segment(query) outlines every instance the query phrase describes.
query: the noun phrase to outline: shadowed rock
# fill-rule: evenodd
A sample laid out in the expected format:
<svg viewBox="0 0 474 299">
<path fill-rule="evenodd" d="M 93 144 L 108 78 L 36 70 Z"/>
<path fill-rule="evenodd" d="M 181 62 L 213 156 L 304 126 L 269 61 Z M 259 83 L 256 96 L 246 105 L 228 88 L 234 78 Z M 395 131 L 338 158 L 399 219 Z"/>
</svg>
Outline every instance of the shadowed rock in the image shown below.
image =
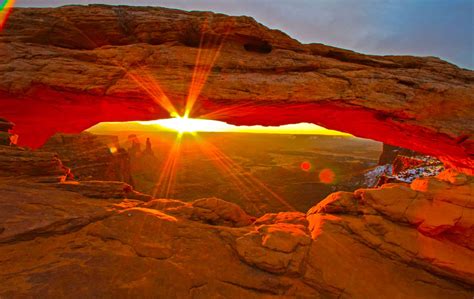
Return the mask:
<svg viewBox="0 0 474 299">
<path fill-rule="evenodd" d="M 56 134 L 49 139 L 41 149 L 45 151 L 56 152 L 63 163 L 70 167 L 74 175 L 77 180 L 90 180 L 121 181 L 133 185 L 133 180 L 131 174 L 130 157 L 126 150 L 120 147 L 118 137 L 106 135 L 97 135 L 86 132 L 78 134 Z"/>
<path fill-rule="evenodd" d="M 61 160 L 59 160 L 54 152 L 38 151 L 32 151 L 24 148 L 7 146 L 0 145 L 0 176 L 15 177 L 19 177 L 24 176 L 29 177 L 34 180 L 48 178 L 55 178 L 55 182 L 65 180 L 67 175 L 69 174 L 69 169 L 62 164 Z"/>
<path fill-rule="evenodd" d="M 107 199 L 124 199 L 128 198 L 132 199 L 136 199 L 144 201 L 148 201 L 153 198 L 149 195 L 143 194 L 139 192 L 133 190 L 131 186 L 123 182 L 105 181 L 82 181 L 80 182 L 72 181 L 70 182 L 64 182 L 56 186 L 60 188 L 82 194 L 85 196 L 92 198 Z"/>
</svg>

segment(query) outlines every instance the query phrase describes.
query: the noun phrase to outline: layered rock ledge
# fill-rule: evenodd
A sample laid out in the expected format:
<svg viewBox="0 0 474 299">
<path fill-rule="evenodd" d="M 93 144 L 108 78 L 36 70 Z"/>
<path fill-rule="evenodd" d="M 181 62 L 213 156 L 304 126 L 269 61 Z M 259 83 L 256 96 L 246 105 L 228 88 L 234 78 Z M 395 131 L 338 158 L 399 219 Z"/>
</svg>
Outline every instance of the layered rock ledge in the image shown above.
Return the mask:
<svg viewBox="0 0 474 299">
<path fill-rule="evenodd" d="M 175 200 L 143 198 L 117 182 L 53 182 L 36 178 L 57 175 L 61 168 L 42 167 L 49 156 L 44 153 L 34 159 L 24 159 L 25 154 L 39 155 L 26 150 L 19 156 L 13 147 L 2 147 L 3 165 L 22 165 L 22 172 L 7 171 L 0 173 L 0 298 L 31 297 L 74 298 L 109 297 L 131 298 L 144 297 L 193 298 L 412 298 L 471 298 L 474 291 L 473 204 L 474 178 L 449 170 L 434 178 L 419 179 L 410 184 L 388 184 L 378 189 L 360 189 L 353 193 L 341 192 L 332 194 L 305 214 L 298 212 L 270 213 L 255 220 L 236 205 L 216 198 L 207 198 L 188 203 Z M 39 165 L 43 172 L 34 171 Z"/>
<path fill-rule="evenodd" d="M 288 123 L 309 122 L 436 156 L 461 171 L 473 174 L 474 73 L 433 57 L 391 56 L 366 55 L 319 44 L 302 44 L 279 31 L 269 29 L 248 17 L 234 17 L 206 12 L 188 12 L 163 8 L 92 5 L 41 9 L 14 9 L 5 28 L 0 34 L 0 112 L 17 124 L 21 144 L 37 147 L 56 132 L 77 133 L 101 121 L 147 120 L 170 116 L 131 77 L 148 78 L 155 96 L 161 97 L 163 91 L 180 111 L 189 89 L 202 34 L 205 38 L 201 57 L 208 57 L 208 63 L 216 52 L 221 52 L 198 99 L 194 114 L 244 125 L 278 125 Z M 225 40 L 219 48 L 219 40 Z"/>
</svg>

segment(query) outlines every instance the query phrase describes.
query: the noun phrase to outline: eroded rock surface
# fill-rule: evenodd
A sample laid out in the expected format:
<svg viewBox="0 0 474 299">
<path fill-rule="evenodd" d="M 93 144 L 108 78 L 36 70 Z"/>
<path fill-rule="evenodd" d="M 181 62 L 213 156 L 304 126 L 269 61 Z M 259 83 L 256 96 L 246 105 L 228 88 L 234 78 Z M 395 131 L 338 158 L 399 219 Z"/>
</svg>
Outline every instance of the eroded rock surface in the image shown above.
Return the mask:
<svg viewBox="0 0 474 299">
<path fill-rule="evenodd" d="M 56 152 L 63 163 L 69 166 L 76 180 L 90 180 L 121 181 L 133 185 L 133 180 L 131 174 L 130 157 L 126 150 L 120 147 L 118 137 L 105 135 L 97 135 L 86 132 L 79 134 L 56 134 L 49 139 L 41 149 L 45 151 Z"/>
<path fill-rule="evenodd" d="M 474 221 L 472 203 L 474 196 L 474 186 L 472 177 L 463 181 L 463 185 L 454 185 L 443 181 L 460 175 L 452 171 L 445 171 L 436 178 L 417 179 L 411 185 L 395 184 L 387 184 L 378 189 L 360 189 L 353 193 L 342 192 L 334 193 L 307 213 L 313 237 L 317 240 L 326 234 L 341 246 L 346 246 L 350 250 L 354 250 L 353 241 L 357 241 L 379 254 L 393 261 L 415 265 L 437 276 L 462 283 L 472 288 L 474 284 L 474 272 L 473 243 Z M 347 234 L 353 236 L 350 244 L 345 241 L 338 241 L 339 236 L 344 240 Z M 413 282 L 419 281 L 428 282 L 419 277 L 413 278 Z M 370 256 L 378 256 L 373 252 Z M 347 285 L 342 288 L 347 290 Z"/>
<path fill-rule="evenodd" d="M 183 217 L 191 220 L 198 221 L 209 224 L 236 227 L 249 226 L 254 219 L 243 211 L 238 205 L 216 198 L 202 198 L 194 201 L 190 203 L 186 203 L 181 201 L 165 199 L 159 199 L 153 200 L 146 204 L 146 207 L 148 207 L 166 212 L 168 214 Z"/>
<path fill-rule="evenodd" d="M 133 199 L 133 190 L 123 193 L 124 182 L 38 182 L 35 172 L 19 174 L 0 171 L 0 298 L 32 297 L 73 298 L 108 297 L 133 298 L 142 297 L 191 298 L 444 298 L 471 298 L 474 290 L 473 216 L 473 178 L 450 170 L 434 178 L 419 179 L 410 184 L 388 184 L 378 189 L 362 189 L 353 193 L 343 192 L 334 193 L 306 213 L 286 212 L 266 214 L 255 220 L 236 205 L 216 198 L 206 198 L 187 203 L 176 200 L 143 198 Z M 29 160 L 19 159 L 16 164 L 32 165 Z M 50 176 L 58 170 L 53 168 L 41 175 Z"/>
<path fill-rule="evenodd" d="M 0 145 L 0 176 L 16 177 L 21 176 L 31 177 L 34 180 L 51 180 L 54 182 L 62 181 L 66 180 L 69 169 L 63 165 L 61 160 L 59 160 L 54 152 L 38 151 L 32 151 L 24 148 Z"/>
<path fill-rule="evenodd" d="M 16 130 L 22 137 L 18 142 L 36 147 L 56 132 L 79 132 L 99 122 L 153 119 L 170 116 L 132 78 L 151 86 L 154 96 L 162 97 L 163 91 L 180 112 L 187 97 L 202 33 L 205 37 L 201 56 L 209 63 L 219 48 L 220 54 L 197 101 L 193 114 L 244 125 L 278 125 L 287 123 L 310 122 L 436 156 L 463 171 L 473 174 L 473 149 L 474 73 L 433 57 L 389 56 L 365 55 L 319 44 L 304 45 L 277 30 L 270 30 L 248 17 L 233 17 L 205 12 L 187 12 L 162 8 L 120 7 L 93 5 L 40 9 L 14 9 L 0 37 L 0 112 L 19 125 Z M 218 40 L 225 40 L 221 49 L 219 44 Z"/>
</svg>

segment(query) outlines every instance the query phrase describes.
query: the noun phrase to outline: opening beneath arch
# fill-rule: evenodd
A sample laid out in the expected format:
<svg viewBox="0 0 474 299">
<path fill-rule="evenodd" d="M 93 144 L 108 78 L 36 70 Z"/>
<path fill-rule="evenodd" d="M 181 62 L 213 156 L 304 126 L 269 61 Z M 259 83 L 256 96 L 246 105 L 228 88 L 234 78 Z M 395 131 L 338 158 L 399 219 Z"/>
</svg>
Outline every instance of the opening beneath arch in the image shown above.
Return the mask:
<svg viewBox="0 0 474 299">
<path fill-rule="evenodd" d="M 190 201 L 202 198 L 217 197 L 237 204 L 250 214 L 259 216 L 264 213 L 295 210 L 304 212 L 331 193 L 337 191 L 351 191 L 376 184 L 382 175 L 389 172 L 397 154 L 414 157 L 415 153 L 401 152 L 399 148 L 386 148 L 382 143 L 323 128 L 314 124 L 304 123 L 279 126 L 238 126 L 216 120 L 200 119 L 173 118 L 150 121 L 110 122 L 99 123 L 79 134 L 55 134 L 48 140 L 42 149 L 56 152 L 61 160 L 71 169 L 75 179 L 80 181 L 97 180 L 128 182 L 136 190 L 160 198 L 166 198 Z M 402 164 L 398 167 L 417 166 L 421 164 L 406 165 Z"/>
<path fill-rule="evenodd" d="M 276 126 L 238 126 L 215 120 L 178 117 L 151 121 L 100 123 L 88 129 L 88 133 L 100 135 L 117 136 L 117 143 L 110 145 L 111 154 L 126 151 L 129 157 L 132 183 L 136 190 L 161 198 L 170 198 L 190 201 L 201 198 L 218 197 L 235 203 L 256 216 L 263 213 L 290 210 L 305 211 L 332 192 L 341 190 L 352 191 L 364 185 L 364 173 L 377 165 L 382 149 L 382 144 L 371 140 L 358 138 L 342 132 L 327 129 L 313 124 L 305 123 Z"/>
<path fill-rule="evenodd" d="M 56 134 L 42 148 L 58 152 L 61 159 L 66 159 L 77 180 L 122 180 L 132 185 L 135 190 L 157 197 L 190 201 L 202 198 L 217 197 L 237 204 L 250 214 L 259 215 L 266 213 L 293 210 L 304 212 L 331 193 L 338 191 L 350 191 L 383 183 L 399 181 L 409 182 L 411 174 L 414 178 L 419 171 L 433 175 L 442 170 L 442 164 L 434 158 L 429 159 L 414 152 L 390 146 L 368 139 L 358 138 L 348 134 L 307 123 L 292 124 L 279 126 L 238 126 L 215 120 L 178 117 L 151 121 L 107 122 L 100 123 L 79 134 Z M 396 167 L 397 175 L 392 172 Z"/>
</svg>

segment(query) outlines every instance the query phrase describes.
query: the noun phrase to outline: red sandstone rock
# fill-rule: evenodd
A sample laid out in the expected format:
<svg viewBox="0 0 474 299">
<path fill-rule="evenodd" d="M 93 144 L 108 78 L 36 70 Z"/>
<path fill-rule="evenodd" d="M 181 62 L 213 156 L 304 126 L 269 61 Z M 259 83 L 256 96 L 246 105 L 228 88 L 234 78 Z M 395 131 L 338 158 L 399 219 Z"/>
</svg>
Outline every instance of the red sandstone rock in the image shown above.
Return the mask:
<svg viewBox="0 0 474 299">
<path fill-rule="evenodd" d="M 57 181 L 64 180 L 68 172 L 60 160 L 57 158 L 55 153 L 42 151 L 33 151 L 18 147 L 4 146 L 0 145 L 0 176 L 18 177 L 25 176 L 32 177 L 35 179 L 42 179 L 46 177 L 53 177 Z"/>
<path fill-rule="evenodd" d="M 444 181 L 448 182 L 454 185 L 463 185 L 467 183 L 468 179 L 468 178 L 465 174 L 457 172 L 453 169 L 447 169 L 438 175 L 437 178 Z"/>
<path fill-rule="evenodd" d="M 474 282 L 473 264 L 474 224 L 472 215 L 474 211 L 469 204 L 472 199 L 472 178 L 467 179 L 463 185 L 452 185 L 434 178 L 415 179 L 410 188 L 403 184 L 387 184 L 378 189 L 359 189 L 354 194 L 341 192 L 333 194 L 308 212 L 308 218 L 314 238 L 325 233 L 323 225 L 325 222 L 332 223 L 351 232 L 362 239 L 363 243 L 374 249 L 383 255 L 387 255 L 398 260 L 417 264 L 435 273 L 470 284 Z M 338 217 L 323 218 L 326 213 L 337 213 Z M 453 192 L 454 187 L 459 192 Z M 428 180 L 429 184 L 422 184 Z M 451 197 L 457 194 L 457 198 Z"/>
<path fill-rule="evenodd" d="M 49 139 L 41 149 L 45 151 L 56 152 L 63 163 L 70 167 L 76 179 L 81 180 L 123 181 L 129 184 L 133 185 L 133 180 L 131 176 L 130 163 L 130 158 L 127 152 L 119 146 L 119 142 L 117 136 L 97 135 L 86 132 L 79 134 L 56 134 Z"/>
<path fill-rule="evenodd" d="M 163 199 L 152 200 L 145 205 L 148 207 L 161 210 L 171 215 L 175 215 L 196 221 L 200 221 L 208 224 L 238 227 L 247 226 L 252 223 L 252 217 L 246 214 L 238 205 L 216 198 L 202 198 L 189 203 L 178 201 Z"/>
<path fill-rule="evenodd" d="M 418 159 L 414 157 L 410 157 L 399 155 L 398 155 L 393 162 L 393 165 L 392 174 L 397 174 L 408 169 L 413 168 L 414 168 L 423 164 L 425 162 L 422 160 Z"/>
<path fill-rule="evenodd" d="M 431 271 L 419 271 L 420 268 L 427 269 L 432 263 L 452 262 L 470 258 L 473 253 L 468 253 L 459 259 L 456 252 L 457 247 L 441 249 L 433 245 L 429 238 L 423 238 L 413 230 L 392 223 L 379 216 L 354 217 L 345 215 L 338 217 L 321 214 L 308 215 L 313 234 L 316 233 L 308 255 L 306 270 L 303 278 L 308 284 L 317 288 L 329 298 L 395 298 L 399 297 L 408 298 L 469 298 L 470 291 L 465 291 L 454 281 L 450 279 L 444 279 L 437 275 L 433 275 Z M 416 264 L 417 258 L 426 257 L 425 264 L 420 263 Z M 441 261 L 437 259 L 441 250 L 448 254 L 443 256 Z M 471 274 L 464 273 L 465 278 Z"/>
<path fill-rule="evenodd" d="M 0 297 L 20 297 L 81 298 L 98 297 L 259 298 L 263 297 L 358 298 L 471 298 L 474 282 L 473 178 L 449 170 L 434 178 L 417 179 L 411 184 L 388 184 L 379 189 L 362 189 L 353 193 L 341 192 L 333 194 L 308 212 L 305 220 L 301 213 L 281 213 L 264 215 L 255 221 L 235 205 L 215 199 L 205 199 L 190 203 L 161 199 L 145 203 L 127 198 L 136 195 L 127 184 L 114 182 L 36 183 L 51 176 L 64 175 L 64 169 L 52 153 L 0 146 Z M 284 122 L 309 121 L 442 156 L 459 168 L 472 172 L 472 125 L 472 73 L 433 58 L 369 56 L 321 45 L 302 45 L 279 32 L 269 30 L 248 18 L 237 18 L 200 102 L 200 113 L 244 103 L 252 106 L 222 118 L 239 123 L 277 124 Z M 190 30 L 206 16 L 213 16 L 212 33 L 221 34 L 229 17 L 205 13 L 186 13 L 174 10 L 93 6 L 37 10 L 15 10 L 8 28 L 0 34 L 0 88 L 1 92 L 0 111 L 23 125 L 18 130 L 27 132 L 25 141 L 37 145 L 57 130 L 78 131 L 100 120 L 146 119 L 163 115 L 136 87 L 111 60 L 120 62 L 131 68 L 137 63 L 147 64 L 176 102 L 185 96 L 187 86 L 177 76 L 189 76 L 189 66 L 193 66 L 199 32 Z M 57 107 L 64 108 L 58 116 Z"/>
<path fill-rule="evenodd" d="M 239 124 L 277 125 L 286 123 L 311 122 L 334 129 L 408 148 L 439 157 L 453 166 L 468 173 L 473 173 L 473 133 L 474 73 L 433 57 L 387 56 L 365 55 L 319 44 L 303 45 L 279 31 L 268 29 L 250 18 L 200 12 L 187 12 L 158 8 L 96 6 L 71 6 L 53 9 L 14 9 L 5 28 L 0 34 L 0 112 L 18 124 L 17 131 L 22 137 L 19 142 L 37 147 L 55 132 L 79 132 L 101 121 L 144 120 L 170 116 L 130 78 L 129 73 L 147 76 L 139 66 L 144 66 L 180 111 L 188 92 L 201 34 L 205 31 L 207 42 L 228 32 L 219 57 L 198 100 L 194 115 L 201 116 L 212 113 L 211 117 Z M 219 45 L 208 45 L 202 55 L 213 55 Z M 209 26 L 201 29 L 206 20 Z"/>
<path fill-rule="evenodd" d="M 141 193 L 133 190 L 131 186 L 123 182 L 109 181 L 83 181 L 79 182 L 75 181 L 68 182 L 64 182 L 56 186 L 62 189 L 75 192 L 91 198 L 108 199 L 135 199 L 144 201 L 148 201 L 152 199 L 152 196 Z"/>
<path fill-rule="evenodd" d="M 236 239 L 235 244 L 235 249 L 242 260 L 249 264 L 261 269 L 272 273 L 292 275 L 301 275 L 304 270 L 304 260 L 311 243 L 311 239 L 305 226 L 301 225 L 281 222 L 281 223 L 260 226 L 241 237 Z"/>
<path fill-rule="evenodd" d="M 293 224 L 297 224 L 305 226 L 309 225 L 308 224 L 304 213 L 298 212 L 280 212 L 278 213 L 268 213 L 262 216 L 256 220 L 254 224 L 256 225 L 271 224 L 286 223 Z"/>
<path fill-rule="evenodd" d="M 51 297 L 58 298 L 111 297 L 169 297 L 192 298 L 198 297 L 255 298 L 267 297 L 330 298 L 470 298 L 474 282 L 472 240 L 472 208 L 456 205 L 438 196 L 450 188 L 464 188 L 473 182 L 470 176 L 465 183 L 456 185 L 434 178 L 440 184 L 412 184 L 413 190 L 404 185 L 391 184 L 379 189 L 362 189 L 354 193 L 342 192 L 333 194 L 308 212 L 307 217 L 297 211 L 263 215 L 251 225 L 251 218 L 234 204 L 215 199 L 204 199 L 189 203 L 159 198 L 148 202 L 102 196 L 91 198 L 79 188 L 64 190 L 55 184 L 31 183 L 31 177 L 17 178 L 8 173 L 0 176 L 0 297 Z M 101 193 L 108 182 L 82 183 L 84 191 Z M 449 208 L 454 212 L 440 214 Z M 436 204 L 447 205 L 440 208 Z"/>
<path fill-rule="evenodd" d="M 383 149 L 381 155 L 380 155 L 378 164 L 380 165 L 393 164 L 394 161 L 398 155 L 409 156 L 420 155 L 414 151 L 407 149 L 383 143 Z"/>
</svg>

